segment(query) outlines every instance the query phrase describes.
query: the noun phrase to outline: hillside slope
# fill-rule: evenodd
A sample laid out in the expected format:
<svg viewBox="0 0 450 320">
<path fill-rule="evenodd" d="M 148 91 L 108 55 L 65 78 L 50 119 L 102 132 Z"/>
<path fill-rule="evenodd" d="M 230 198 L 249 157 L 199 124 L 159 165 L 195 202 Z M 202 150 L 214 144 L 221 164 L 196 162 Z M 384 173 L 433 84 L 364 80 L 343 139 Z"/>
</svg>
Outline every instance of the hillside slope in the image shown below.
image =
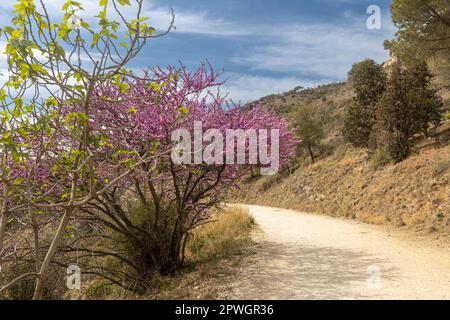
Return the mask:
<svg viewBox="0 0 450 320">
<path fill-rule="evenodd" d="M 403 226 L 422 234 L 431 233 L 437 236 L 450 237 L 450 126 L 448 122 L 441 127 L 433 137 L 428 140 L 419 140 L 416 144 L 413 155 L 402 163 L 380 166 L 369 158 L 367 151 L 354 148 L 345 143 L 340 135 L 340 130 L 345 107 L 352 97 L 352 91 L 349 85 L 343 83 L 320 87 L 316 89 L 262 98 L 273 106 L 275 110 L 291 121 L 295 110 L 305 104 L 311 104 L 327 117 L 325 132 L 326 136 L 318 153 L 319 161 L 311 165 L 306 155 L 299 155 L 294 168 L 271 177 L 252 178 L 243 183 L 240 190 L 233 196 L 236 201 L 252 204 L 267 205 L 350 218 L 374 224 L 390 224 L 398 227 Z"/>
</svg>

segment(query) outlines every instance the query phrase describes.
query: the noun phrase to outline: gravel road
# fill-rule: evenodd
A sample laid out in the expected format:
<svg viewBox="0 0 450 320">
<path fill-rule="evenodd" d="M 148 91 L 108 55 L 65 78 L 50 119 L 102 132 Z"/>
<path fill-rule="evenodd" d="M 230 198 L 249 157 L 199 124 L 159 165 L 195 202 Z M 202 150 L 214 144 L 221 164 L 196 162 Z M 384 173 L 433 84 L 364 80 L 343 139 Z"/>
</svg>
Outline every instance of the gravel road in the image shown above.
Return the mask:
<svg viewBox="0 0 450 320">
<path fill-rule="evenodd" d="M 296 211 L 257 206 L 247 206 L 260 227 L 260 231 L 255 233 L 256 247 L 256 254 L 251 256 L 242 271 L 240 278 L 233 286 L 230 299 L 450 299 L 450 251 L 446 248 L 441 248 L 432 245 L 428 242 L 406 237 L 402 231 L 388 230 L 387 228 L 319 215 L 301 213 Z"/>
</svg>

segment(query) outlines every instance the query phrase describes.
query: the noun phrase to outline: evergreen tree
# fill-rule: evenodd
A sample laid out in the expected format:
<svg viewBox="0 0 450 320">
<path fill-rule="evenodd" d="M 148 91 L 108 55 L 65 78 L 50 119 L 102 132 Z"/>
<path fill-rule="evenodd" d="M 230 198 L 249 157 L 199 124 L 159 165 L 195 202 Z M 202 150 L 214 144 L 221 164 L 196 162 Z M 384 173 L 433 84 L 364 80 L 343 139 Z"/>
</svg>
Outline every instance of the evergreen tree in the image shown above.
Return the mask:
<svg viewBox="0 0 450 320">
<path fill-rule="evenodd" d="M 397 162 L 404 160 L 410 153 L 410 139 L 414 133 L 414 110 L 410 109 L 407 100 L 407 92 L 405 86 L 404 73 L 399 63 L 393 65 L 392 71 L 386 91 L 377 107 L 376 113 L 379 130 L 378 135 L 383 134 L 383 139 L 377 140 L 386 147 L 390 157 Z M 380 144 L 378 147 L 382 147 Z"/>
<path fill-rule="evenodd" d="M 372 59 L 368 59 L 353 65 L 349 75 L 349 80 L 355 91 L 356 96 L 353 102 L 348 108 L 344 120 L 343 133 L 344 137 L 356 147 L 368 147 L 369 139 L 375 119 L 374 116 L 374 107 L 382 96 L 386 86 L 386 81 L 387 77 L 383 69 L 382 65 L 378 64 Z"/>
<path fill-rule="evenodd" d="M 450 1 L 446 0 L 392 0 L 391 10 L 393 22 L 398 30 L 396 39 L 386 42 L 386 47 L 405 63 L 412 59 L 421 58 L 433 64 L 433 70 L 438 71 L 440 78 L 450 87 L 450 47 L 449 43 L 450 37 Z"/>
<path fill-rule="evenodd" d="M 400 63 L 396 63 L 393 68 L 385 94 L 378 105 L 376 115 L 377 120 L 376 129 L 378 147 L 382 146 L 386 147 L 392 159 L 396 161 L 402 161 L 410 154 L 411 146 L 411 138 L 416 134 L 421 133 L 428 137 L 430 127 L 439 125 L 442 119 L 444 107 L 441 99 L 437 94 L 436 90 L 432 86 L 432 76 L 427 67 L 426 63 L 422 61 L 415 61 L 407 68 L 403 68 Z"/>
<path fill-rule="evenodd" d="M 435 127 L 441 123 L 444 106 L 441 97 L 437 94 L 437 90 L 433 88 L 431 82 L 433 77 L 428 68 L 426 62 L 420 60 L 416 60 L 411 63 L 405 72 L 405 85 L 407 92 L 407 102 L 410 107 L 415 113 L 416 129 L 428 137 L 430 127 L 434 126 Z"/>
<path fill-rule="evenodd" d="M 312 148 L 319 146 L 321 140 L 324 136 L 322 125 L 316 114 L 314 109 L 308 106 L 304 106 L 299 109 L 296 116 L 296 125 L 298 134 L 301 140 L 299 147 L 307 150 L 313 164 L 315 161 L 315 156 Z"/>
</svg>

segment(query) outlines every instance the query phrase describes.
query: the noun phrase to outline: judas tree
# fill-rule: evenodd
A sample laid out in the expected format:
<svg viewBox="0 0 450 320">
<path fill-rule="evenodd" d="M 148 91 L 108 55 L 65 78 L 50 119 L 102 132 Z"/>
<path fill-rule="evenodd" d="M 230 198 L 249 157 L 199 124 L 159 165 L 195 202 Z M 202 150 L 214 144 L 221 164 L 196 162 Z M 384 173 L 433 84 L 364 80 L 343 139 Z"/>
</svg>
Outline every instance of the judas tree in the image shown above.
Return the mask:
<svg viewBox="0 0 450 320">
<path fill-rule="evenodd" d="M 228 129 L 276 130 L 278 139 L 266 136 L 258 147 L 270 150 L 272 145 L 279 144 L 281 165 L 290 158 L 294 141 L 286 123 L 262 106 L 246 111 L 229 103 L 224 97 L 211 91 L 218 84 L 219 75 L 205 66 L 192 75 L 183 68 L 156 69 L 139 78 L 124 67 L 139 53 L 148 40 L 165 34 L 156 34 L 141 15 L 143 0 L 134 0 L 135 19 L 127 21 L 121 7 L 132 3 L 127 0 L 102 0 L 99 14 L 93 19 L 84 19 L 82 5 L 75 1 L 66 1 L 62 6 L 64 18 L 57 23 L 42 1 L 20 0 L 15 7 L 13 25 L 1 30 L 7 42 L 6 50 L 10 75 L 1 91 L 2 113 L 1 188 L 2 192 L 1 231 L 9 229 L 9 239 L 1 254 L 2 264 L 19 273 L 0 288 L 0 294 L 21 280 L 30 279 L 35 283 L 33 299 L 41 299 L 50 280 L 49 273 L 75 258 L 90 258 L 85 272 L 100 275 L 112 282 L 133 286 L 132 281 L 148 280 L 149 272 L 171 273 L 182 263 L 183 249 L 190 231 L 197 226 L 208 221 L 211 208 L 223 201 L 223 191 L 234 185 L 243 174 L 246 165 L 209 162 L 207 157 L 190 165 L 174 162 L 173 151 L 179 144 L 171 139 L 174 130 L 183 129 L 192 132 L 197 122 L 201 122 L 205 135 L 210 128 L 221 134 Z M 237 142 L 233 150 L 216 148 L 209 156 L 228 158 L 230 152 L 243 149 L 247 157 L 254 157 L 251 144 L 245 142 L 242 148 Z M 122 265 L 108 269 L 96 258 L 112 257 L 133 270 L 124 270 Z M 33 262 L 32 270 L 15 269 L 17 260 L 22 264 Z M 257 164 L 265 168 L 269 164 L 266 159 L 257 158 Z M 208 154 L 206 145 L 201 147 L 202 155 Z"/>
<path fill-rule="evenodd" d="M 61 19 L 48 10 L 43 0 L 18 0 L 14 7 L 12 25 L 0 30 L 5 41 L 9 75 L 8 79 L 0 91 L 4 121 L 2 125 L 3 159 L 12 158 L 21 169 L 28 172 L 32 181 L 37 181 L 38 173 L 51 167 L 52 178 L 44 190 L 33 192 L 28 186 L 30 180 L 11 179 L 8 165 L 2 162 L 2 183 L 4 191 L 2 205 L 2 224 L 11 212 L 10 194 L 17 194 L 23 205 L 33 209 L 27 214 L 40 210 L 51 214 L 56 229 L 41 261 L 36 261 L 36 271 L 27 275 L 36 278 L 35 299 L 42 298 L 51 262 L 61 242 L 67 226 L 80 207 L 88 203 L 124 178 L 134 170 L 128 166 L 122 171 L 116 170 L 114 175 L 105 186 L 99 182 L 99 168 L 95 161 L 99 150 L 96 144 L 107 140 L 107 136 L 98 136 L 92 129 L 92 98 L 96 87 L 100 84 L 106 82 L 124 92 L 128 89 L 123 82 L 123 77 L 129 75 L 126 65 L 139 53 L 148 40 L 165 34 L 156 34 L 155 29 L 147 25 L 146 18 L 142 16 L 143 0 L 133 0 L 134 19 L 126 19 L 122 7 L 132 3 L 128 0 L 101 0 L 97 17 L 87 17 L 81 3 L 69 0 L 61 4 Z M 63 109 L 69 105 L 78 105 L 80 110 L 66 114 Z M 11 119 L 17 122 L 19 127 L 10 126 Z M 147 155 L 140 161 L 148 161 L 153 155 Z M 167 32 L 173 27 L 171 23 Z"/>
<path fill-rule="evenodd" d="M 145 79 L 129 81 L 130 91 L 123 93 L 106 83 L 97 89 L 95 127 L 99 134 L 113 133 L 103 153 L 107 159 L 120 158 L 124 167 L 134 166 L 133 174 L 127 180 L 112 188 L 81 209 L 85 213 L 83 221 L 102 227 L 94 234 L 103 241 L 96 241 L 82 249 L 83 265 L 85 272 L 103 277 L 110 283 L 120 285 L 128 289 L 142 291 L 146 289 L 155 272 L 166 274 L 172 273 L 183 263 L 185 246 L 191 232 L 196 227 L 210 221 L 212 208 L 219 207 L 228 189 L 236 186 L 237 182 L 248 172 L 248 165 L 256 149 L 272 150 L 275 143 L 280 147 L 276 155 L 281 165 L 286 164 L 293 155 L 295 141 L 293 132 L 288 129 L 288 124 L 262 105 L 247 109 L 234 105 L 213 89 L 219 85 L 219 75 L 208 66 L 204 65 L 194 73 L 188 72 L 184 67 L 150 70 Z M 183 150 L 183 157 L 193 160 L 182 163 L 177 162 L 179 140 L 174 138 L 178 129 L 190 134 L 192 144 L 200 143 L 200 149 Z M 110 258 L 128 267 L 124 269 L 112 269 L 89 258 L 92 253 L 103 258 Z M 71 245 L 66 247 L 66 252 L 80 252 L 78 243 L 85 241 L 85 235 L 81 231 Z M 245 136 L 237 135 L 232 143 L 233 148 L 227 147 L 227 135 L 233 128 Z M 139 161 L 145 154 L 157 151 L 159 155 L 150 162 Z M 255 165 L 263 168 L 269 165 L 258 152 Z M 201 122 L 201 142 L 194 141 L 194 137 Z M 254 142 L 247 134 L 253 130 L 259 134 Z M 239 151 L 243 152 L 245 164 L 238 164 Z M 104 172 L 106 177 L 111 168 L 105 163 Z M 233 164 L 226 160 L 237 156 Z M 273 131 L 278 135 L 263 134 Z M 215 141 L 215 148 L 210 148 Z"/>
</svg>

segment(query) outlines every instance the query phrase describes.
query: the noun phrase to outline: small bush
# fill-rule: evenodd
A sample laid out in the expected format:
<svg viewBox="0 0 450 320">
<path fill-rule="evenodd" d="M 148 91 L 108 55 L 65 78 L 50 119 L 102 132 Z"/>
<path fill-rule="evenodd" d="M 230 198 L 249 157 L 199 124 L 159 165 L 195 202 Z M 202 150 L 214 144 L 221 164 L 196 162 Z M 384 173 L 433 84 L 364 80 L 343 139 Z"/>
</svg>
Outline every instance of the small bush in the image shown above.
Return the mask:
<svg viewBox="0 0 450 320">
<path fill-rule="evenodd" d="M 35 285 L 35 277 L 32 276 L 26 277 L 16 282 L 3 292 L 0 296 L 0 300 L 4 299 L 19 300 L 30 300 L 33 296 Z M 44 294 L 44 298 L 48 300 L 61 299 L 63 296 L 66 290 L 64 279 L 65 274 L 63 269 L 59 268 L 52 268 L 52 276 L 47 281 L 47 285 Z M 10 282 L 24 274 L 35 272 L 35 265 L 33 261 L 27 261 L 15 266 L 15 268 L 10 268 L 0 273 L 0 288 L 5 284 Z"/>
<path fill-rule="evenodd" d="M 156 256 L 155 251 L 159 252 L 158 259 L 165 260 L 167 250 L 161 242 L 170 243 L 168 231 L 173 229 L 167 226 L 173 225 L 173 221 L 167 221 L 159 226 L 160 233 L 155 234 L 155 230 L 148 228 L 148 222 L 153 220 L 153 213 L 144 207 L 133 208 L 135 228 L 148 231 L 154 237 L 142 238 L 144 233 L 135 233 L 136 240 L 125 238 L 113 242 L 117 251 L 122 252 L 124 258 L 132 262 L 133 268 L 118 259 L 102 259 L 96 258 L 94 263 L 100 264 L 107 269 L 116 272 L 122 272 L 128 281 L 122 284 L 98 277 L 89 284 L 86 294 L 87 297 L 97 299 L 102 297 L 113 298 L 133 298 L 164 290 L 164 283 L 174 281 L 185 271 L 194 271 L 210 262 L 214 264 L 219 263 L 221 258 L 226 258 L 240 252 L 250 240 L 250 231 L 254 224 L 254 220 L 245 209 L 233 208 L 222 211 L 209 212 L 210 218 L 204 220 L 205 224 L 191 230 L 187 239 L 184 255 L 187 263 L 183 260 L 176 272 L 168 274 L 160 272 L 157 265 L 160 261 L 154 261 L 149 256 Z M 168 217 L 176 217 L 171 214 L 167 214 Z"/>
<path fill-rule="evenodd" d="M 378 149 L 372 154 L 371 159 L 371 165 L 372 169 L 377 170 L 389 163 L 390 159 L 388 153 L 385 149 Z"/>
<path fill-rule="evenodd" d="M 437 177 L 441 176 L 450 170 L 450 160 L 447 160 L 439 159 L 435 164 L 433 168 L 433 177 Z"/>
<path fill-rule="evenodd" d="M 344 158 L 348 151 L 351 147 L 351 145 L 347 143 L 342 143 L 344 144 L 338 144 L 335 149 L 333 155 L 335 159 L 340 160 Z"/>
<path fill-rule="evenodd" d="M 282 180 L 282 175 L 278 174 L 266 177 L 265 178 L 260 187 L 258 189 L 259 192 L 264 192 L 268 190 Z"/>
<path fill-rule="evenodd" d="M 187 245 L 186 252 L 187 258 L 194 262 L 202 262 L 230 256 L 239 252 L 245 243 L 250 242 L 250 231 L 255 225 L 255 219 L 249 214 L 248 210 L 238 207 L 233 207 L 215 215 L 215 220 L 200 227 L 195 230 L 190 237 Z"/>
</svg>

